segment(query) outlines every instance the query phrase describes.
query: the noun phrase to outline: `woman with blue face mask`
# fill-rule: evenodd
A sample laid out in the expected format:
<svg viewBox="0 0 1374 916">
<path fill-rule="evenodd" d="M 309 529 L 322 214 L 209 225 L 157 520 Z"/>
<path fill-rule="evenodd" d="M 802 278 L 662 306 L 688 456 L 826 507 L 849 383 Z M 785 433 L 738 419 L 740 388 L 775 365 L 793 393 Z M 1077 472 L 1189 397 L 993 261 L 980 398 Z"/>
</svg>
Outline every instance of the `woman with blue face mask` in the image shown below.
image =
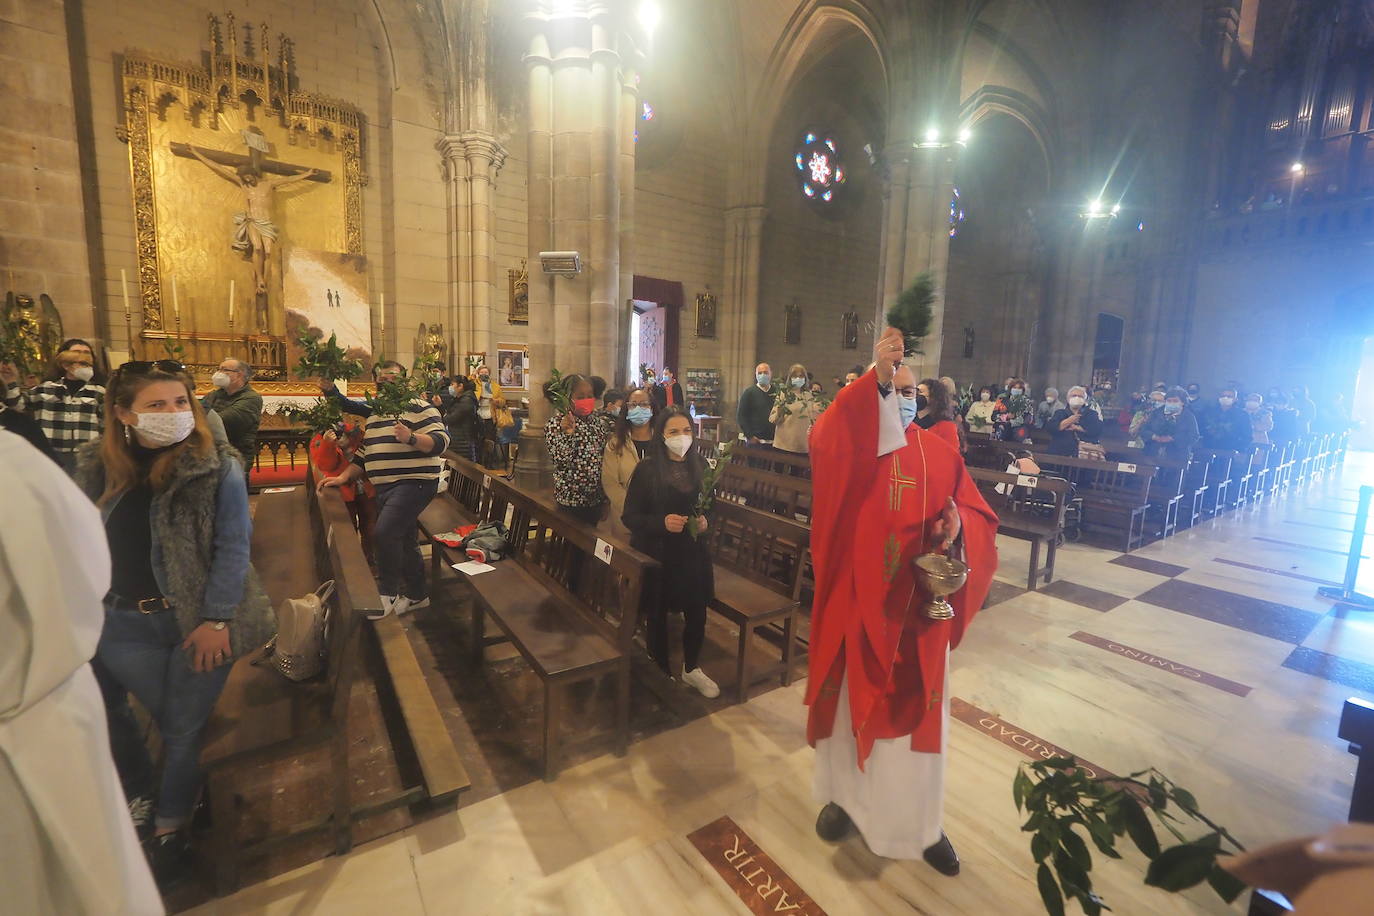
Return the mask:
<svg viewBox="0 0 1374 916">
<path fill-rule="evenodd" d="M 621 521 L 626 493 L 633 472 L 644 455 L 652 438 L 652 424 L 657 412 L 652 405 L 653 399 L 648 389 L 640 388 L 631 391 L 622 406 L 616 419 L 615 429 L 607 443 L 603 456 L 602 483 L 612 508 L 610 517 L 613 530 L 627 538 L 629 533 Z"/>
<path fill-rule="evenodd" d="M 810 389 L 810 380 L 806 368 L 800 364 L 794 364 L 788 369 L 787 384 L 774 392 L 775 399 L 769 415 L 769 422 L 774 424 L 775 434 L 773 444 L 776 449 L 796 454 L 807 454 L 809 449 L 808 443 L 810 430 L 822 411 L 822 402 Z"/>
<path fill-rule="evenodd" d="M 1147 455 L 1161 457 L 1177 462 L 1185 461 L 1199 439 L 1199 427 L 1195 416 L 1192 411 L 1186 409 L 1187 393 L 1184 389 L 1176 388 L 1167 392 L 1162 406 L 1151 414 L 1142 427 L 1140 433 Z"/>
</svg>

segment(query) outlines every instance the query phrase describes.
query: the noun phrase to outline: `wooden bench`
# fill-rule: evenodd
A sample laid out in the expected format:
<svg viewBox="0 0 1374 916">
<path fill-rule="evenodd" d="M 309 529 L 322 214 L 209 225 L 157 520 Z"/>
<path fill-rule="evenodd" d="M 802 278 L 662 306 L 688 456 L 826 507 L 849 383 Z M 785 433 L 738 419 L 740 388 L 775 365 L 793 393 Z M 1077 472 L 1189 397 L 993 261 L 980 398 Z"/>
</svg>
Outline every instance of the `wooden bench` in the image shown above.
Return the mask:
<svg viewBox="0 0 1374 916">
<path fill-rule="evenodd" d="M 381 601 L 344 502 L 335 489 L 317 496 L 312 485 L 303 485 L 288 492 L 259 495 L 252 544 L 253 562 L 273 603 L 311 593 L 325 579 L 336 581 L 326 633 L 327 666 L 321 677 L 293 684 L 268 664 L 254 665 L 258 651 L 237 661 L 204 732 L 201 761 L 215 826 L 212 842 L 216 890 L 223 895 L 237 888 L 242 861 L 302 836 L 324 832 L 332 834 L 336 854 L 351 849 L 353 823 L 388 810 L 429 800 L 436 803 L 450 800 L 471 784 L 408 643 L 394 618 L 382 621 L 378 628 L 394 626 L 404 647 L 379 633 L 384 658 L 423 778 L 394 794 L 356 806 L 351 799 L 352 780 L 348 769 L 350 693 L 361 666 L 361 621 L 381 609 Z M 269 836 L 250 840 L 241 837 L 244 799 L 238 790 L 243 776 L 256 767 L 285 760 L 322 748 L 328 748 L 330 815 L 305 824 L 275 825 Z"/>
<path fill-rule="evenodd" d="M 1161 456 L 1156 456 L 1149 459 L 1156 467 L 1156 474 L 1151 488 L 1145 520 L 1159 526 L 1150 532 L 1160 538 L 1167 538 L 1177 532 L 1183 502 L 1192 496 L 1186 489 L 1187 481 L 1193 462 L 1191 457 L 1181 463 Z"/>
<path fill-rule="evenodd" d="M 731 462 L 762 471 L 769 471 L 806 478 L 811 476 L 811 463 L 808 455 L 782 451 L 766 446 L 749 445 L 742 441 L 737 441 L 731 445 Z"/>
<path fill-rule="evenodd" d="M 472 614 L 473 652 L 479 662 L 484 646 L 493 642 L 510 642 L 543 683 L 545 708 L 542 735 L 542 770 L 546 781 L 557 777 L 562 742 L 562 714 L 566 691 L 576 683 L 607 675 L 616 677 L 615 752 L 624 755 L 628 741 L 630 667 L 638 612 L 647 574 L 658 566 L 656 561 L 558 511 L 550 501 L 518 489 L 489 470 L 450 453 L 450 490 L 434 500 L 420 516 L 420 529 L 432 546 L 432 576 L 437 579 L 445 563 L 464 562 L 466 555 L 433 539 L 453 528 L 492 520 L 506 522 L 510 531 L 510 556 L 494 563 L 494 571 L 464 578 L 473 595 Z M 495 640 L 485 639 L 485 620 L 489 615 L 503 635 Z M 597 541 L 612 545 L 609 557 L 596 555 Z"/>
<path fill-rule="evenodd" d="M 1203 459 L 1195 453 L 1190 456 L 1188 468 L 1184 478 L 1183 490 L 1184 498 L 1181 504 L 1179 516 L 1179 527 L 1190 528 L 1201 522 L 1205 501 L 1211 485 L 1209 481 L 1210 461 Z"/>
<path fill-rule="evenodd" d="M 800 477 L 789 474 L 757 469 L 738 462 L 730 462 L 717 480 L 716 493 L 718 498 L 745 505 L 789 519 L 809 523 L 811 507 L 811 482 L 809 477 Z"/>
<path fill-rule="evenodd" d="M 710 515 L 709 540 L 714 569 L 715 591 L 710 607 L 739 628 L 738 656 L 736 662 L 736 686 L 739 703 L 747 700 L 749 688 L 757 681 L 780 673 L 783 686 L 790 684 L 800 632 L 802 573 L 807 564 L 810 530 L 806 524 L 724 500 L 716 500 Z M 762 670 L 752 670 L 749 653 L 753 635 L 762 627 L 781 624 L 783 642 L 779 662 Z"/>
<path fill-rule="evenodd" d="M 1030 476 L 970 467 L 968 471 L 989 504 L 999 516 L 998 533 L 1030 541 L 1031 546 L 1026 588 L 1034 591 L 1042 581 L 1047 585 L 1052 581 L 1058 548 L 1064 534 L 1067 499 L 1070 485 L 1066 480 L 1041 476 Z M 1044 566 L 1040 566 L 1040 553 L 1044 546 L 1046 558 Z"/>
<path fill-rule="evenodd" d="M 1100 527 L 1122 534 L 1124 552 L 1128 553 L 1143 543 L 1145 514 L 1148 509 L 1150 485 L 1156 470 L 1155 464 L 1140 462 L 1097 461 L 1059 456 L 1036 450 L 1033 457 L 1043 470 L 1053 471 L 1073 483 L 1083 504 L 1083 523 L 1085 527 Z"/>
</svg>

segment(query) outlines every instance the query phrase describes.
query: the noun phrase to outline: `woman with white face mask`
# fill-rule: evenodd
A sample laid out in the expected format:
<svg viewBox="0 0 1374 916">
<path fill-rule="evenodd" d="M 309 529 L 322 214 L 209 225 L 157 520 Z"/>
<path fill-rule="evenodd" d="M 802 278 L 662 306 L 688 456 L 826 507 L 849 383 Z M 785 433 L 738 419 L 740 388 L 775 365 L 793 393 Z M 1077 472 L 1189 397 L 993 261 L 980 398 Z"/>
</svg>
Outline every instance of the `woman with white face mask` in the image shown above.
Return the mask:
<svg viewBox="0 0 1374 916">
<path fill-rule="evenodd" d="M 649 654 L 670 678 L 667 612 L 680 612 L 685 616 L 682 681 L 709 699 L 719 696 L 719 686 L 700 669 L 699 660 L 705 636 L 706 609 L 714 594 L 713 566 L 704 534 L 708 526 L 707 519 L 695 512 L 706 463 L 693 447 L 693 423 L 681 408 L 667 408 L 657 418 L 645 456 L 633 473 L 626 495 L 622 521 L 631 534 L 631 546 L 661 562 L 659 587 L 645 605 Z"/>
<path fill-rule="evenodd" d="M 1047 428 L 1051 431 L 1051 443 L 1048 451 L 1052 454 L 1074 457 L 1079 455 L 1079 443 L 1096 444 L 1100 442 L 1103 421 L 1088 404 L 1088 391 L 1082 386 L 1074 386 L 1068 390 L 1067 407 L 1058 411 L 1053 415 Z"/>
<path fill-rule="evenodd" d="M 800 364 L 794 364 L 789 368 L 786 386 L 777 391 L 774 403 L 769 415 L 769 422 L 773 424 L 775 429 L 774 447 L 779 450 L 796 454 L 807 454 L 810 430 L 823 409 L 822 401 L 811 392 L 809 378 L 806 368 Z"/>
<path fill-rule="evenodd" d="M 112 560 L 111 588 L 105 599 L 105 621 L 93 664 L 106 699 L 112 750 L 156 879 L 165 884 L 182 874 L 190 865 L 188 825 L 200 784 L 198 764 L 202 732 L 236 658 L 263 645 L 274 629 L 271 607 L 249 565 L 251 523 L 238 455 L 229 445 L 215 443 L 184 367 L 172 360 L 126 363 L 112 377 L 106 417 L 107 435 L 84 446 L 78 454 L 76 481 L 100 509 Z M 127 705 L 126 693 L 133 692 L 158 725 L 164 759 L 160 783 L 142 735 Z"/>
</svg>

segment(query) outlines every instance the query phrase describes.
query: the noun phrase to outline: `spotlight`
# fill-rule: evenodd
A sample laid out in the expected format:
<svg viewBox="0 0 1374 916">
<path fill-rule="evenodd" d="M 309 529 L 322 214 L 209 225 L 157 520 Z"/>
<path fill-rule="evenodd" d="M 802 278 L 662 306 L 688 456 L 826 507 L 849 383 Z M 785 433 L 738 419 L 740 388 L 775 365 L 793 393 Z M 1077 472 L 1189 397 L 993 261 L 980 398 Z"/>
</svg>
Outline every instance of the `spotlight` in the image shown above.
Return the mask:
<svg viewBox="0 0 1374 916">
<path fill-rule="evenodd" d="M 1294 174 L 1300 174 L 1304 172 L 1305 168 L 1302 162 L 1298 161 L 1294 161 L 1290 167 L 1290 171 Z"/>
<path fill-rule="evenodd" d="M 1113 205 L 1110 211 L 1112 215 L 1116 215 L 1120 212 L 1121 206 L 1119 203 Z"/>
<path fill-rule="evenodd" d="M 1090 202 L 1088 206 L 1088 216 L 1097 216 L 1101 214 L 1102 208 L 1102 202 L 1099 198 Z"/>
<path fill-rule="evenodd" d="M 930 143 L 938 143 L 940 140 L 940 132 L 938 128 L 932 127 L 925 132 L 925 142 Z"/>
<path fill-rule="evenodd" d="M 661 19 L 661 8 L 655 0 L 643 0 L 639 6 L 637 14 L 638 21 L 648 35 L 652 36 Z"/>
<path fill-rule="evenodd" d="M 971 139 L 971 130 L 966 127 L 959 132 L 958 139 L 960 143 L 967 144 Z"/>
</svg>

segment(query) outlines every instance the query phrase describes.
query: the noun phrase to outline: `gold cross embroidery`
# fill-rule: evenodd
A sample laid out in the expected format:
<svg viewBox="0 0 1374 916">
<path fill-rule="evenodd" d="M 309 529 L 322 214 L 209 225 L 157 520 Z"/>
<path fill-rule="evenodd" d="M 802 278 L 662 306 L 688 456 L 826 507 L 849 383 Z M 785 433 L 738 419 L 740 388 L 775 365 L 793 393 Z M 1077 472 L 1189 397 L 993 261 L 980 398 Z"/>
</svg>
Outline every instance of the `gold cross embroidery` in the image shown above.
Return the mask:
<svg viewBox="0 0 1374 916">
<path fill-rule="evenodd" d="M 893 512 L 901 509 L 904 496 L 907 491 L 922 487 L 924 483 L 922 479 L 904 474 L 901 465 L 900 454 L 895 454 L 892 462 L 889 486 L 889 507 Z"/>
<path fill-rule="evenodd" d="M 928 704 L 928 709 L 934 708 L 942 703 L 943 698 L 940 690 L 932 690 Z"/>
</svg>

